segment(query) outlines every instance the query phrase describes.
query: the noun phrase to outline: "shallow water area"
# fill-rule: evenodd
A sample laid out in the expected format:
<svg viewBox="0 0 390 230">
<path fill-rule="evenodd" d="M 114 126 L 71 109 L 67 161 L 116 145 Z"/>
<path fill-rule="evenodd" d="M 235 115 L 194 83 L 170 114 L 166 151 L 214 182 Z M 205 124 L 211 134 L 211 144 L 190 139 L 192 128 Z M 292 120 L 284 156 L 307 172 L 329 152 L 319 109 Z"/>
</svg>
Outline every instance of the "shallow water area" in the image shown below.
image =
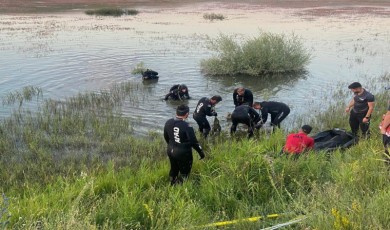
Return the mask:
<svg viewBox="0 0 390 230">
<path fill-rule="evenodd" d="M 151 130 L 161 131 L 166 120 L 174 115 L 177 102 L 166 102 L 161 100 L 172 84 L 186 83 L 192 98 L 188 103 L 192 111 L 201 97 L 220 94 L 224 100 L 216 107 L 225 129 L 229 123 L 224 122 L 226 114 L 234 109 L 232 97 L 233 88 L 241 85 L 251 89 L 257 101 L 267 99 L 281 101 L 291 106 L 292 112 L 284 123 L 293 125 L 296 118 L 327 106 L 333 92 L 344 86 L 346 91 L 348 83 L 356 80 L 366 84 L 369 77 L 377 77 L 390 70 L 390 7 L 382 6 L 367 9 L 367 6 L 346 7 L 327 7 L 290 9 L 282 8 L 267 8 L 260 5 L 228 3 L 200 3 L 178 7 L 146 8 L 137 8 L 141 13 L 136 16 L 110 17 L 88 16 L 79 11 L 65 13 L 30 15 L 0 15 L 0 97 L 28 85 L 41 86 L 45 98 L 63 99 L 85 91 L 91 91 L 109 88 L 114 84 L 126 81 L 142 84 L 143 88 L 140 92 L 139 103 L 126 103 L 123 107 L 123 115 L 133 118 L 136 134 L 145 135 Z M 235 34 L 238 40 L 257 35 L 261 31 L 289 34 L 293 33 L 301 37 L 306 48 L 312 52 L 313 59 L 304 73 L 263 79 L 254 77 L 237 76 L 233 77 L 207 77 L 200 72 L 199 60 L 210 57 L 213 53 L 207 49 L 207 37 L 215 38 L 220 33 Z M 132 75 L 131 71 L 139 62 L 144 62 L 145 66 L 159 72 L 160 78 L 158 82 L 142 82 L 141 77 Z M 203 13 L 222 13 L 227 19 L 211 22 L 203 19 Z M 5 117 L 9 115 L 12 108 L 3 105 L 0 109 L 0 116 Z M 192 118 L 188 120 L 194 124 Z"/>
</svg>

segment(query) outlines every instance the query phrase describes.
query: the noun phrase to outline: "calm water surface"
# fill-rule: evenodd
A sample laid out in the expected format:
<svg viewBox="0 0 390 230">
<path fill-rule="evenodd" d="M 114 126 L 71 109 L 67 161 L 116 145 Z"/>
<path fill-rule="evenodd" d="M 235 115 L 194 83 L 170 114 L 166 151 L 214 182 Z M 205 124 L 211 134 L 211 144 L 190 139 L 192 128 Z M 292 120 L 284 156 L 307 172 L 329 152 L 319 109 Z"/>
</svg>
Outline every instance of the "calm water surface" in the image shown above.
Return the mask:
<svg viewBox="0 0 390 230">
<path fill-rule="evenodd" d="M 140 9 L 141 15 L 116 18 L 108 17 L 103 18 L 86 16 L 79 12 L 51 15 L 0 15 L 0 97 L 28 85 L 41 86 L 46 98 L 64 99 L 80 92 L 105 89 L 116 83 L 127 81 L 141 82 L 140 76 L 131 75 L 131 70 L 142 61 L 146 66 L 159 72 L 160 79 L 157 83 L 143 84 L 142 99 L 139 104 L 124 104 L 123 113 L 137 121 L 136 132 L 142 135 L 151 130 L 161 131 L 166 120 L 173 116 L 177 104 L 161 101 L 172 84 L 183 83 L 188 84 L 192 98 L 188 103 L 192 111 L 201 97 L 219 94 L 225 99 L 217 106 L 217 110 L 223 117 L 233 110 L 232 93 L 234 88 L 241 85 L 250 88 L 254 94 L 256 100 L 270 99 L 284 102 L 292 106 L 292 113 L 285 122 L 293 124 L 296 117 L 313 112 L 314 104 L 326 108 L 328 101 L 324 100 L 336 90 L 355 80 L 365 83 L 369 77 L 377 77 L 390 71 L 390 9 L 382 8 L 381 14 L 339 14 L 328 16 L 320 16 L 301 9 L 266 9 L 250 5 L 238 5 L 234 7 L 217 4 L 204 4 L 177 8 L 153 9 L 154 8 Z M 207 36 L 214 38 L 220 33 L 237 35 L 237 39 L 242 39 L 257 35 L 261 31 L 299 35 L 304 42 L 305 47 L 312 52 L 313 58 L 306 73 L 263 80 L 252 77 L 243 77 L 225 78 L 204 76 L 200 70 L 200 60 L 211 56 L 212 52 L 207 49 Z M 223 13 L 227 20 L 210 22 L 203 19 L 204 12 Z M 0 117 L 8 116 L 12 108 L 3 105 L 0 109 Z"/>
</svg>

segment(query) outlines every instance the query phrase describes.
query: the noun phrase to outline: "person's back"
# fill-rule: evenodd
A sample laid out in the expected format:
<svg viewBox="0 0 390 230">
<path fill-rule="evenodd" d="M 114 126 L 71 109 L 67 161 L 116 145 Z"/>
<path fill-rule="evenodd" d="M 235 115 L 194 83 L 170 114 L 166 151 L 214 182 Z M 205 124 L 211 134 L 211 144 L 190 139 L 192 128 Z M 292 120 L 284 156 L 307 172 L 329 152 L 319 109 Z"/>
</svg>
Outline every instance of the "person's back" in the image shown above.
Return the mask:
<svg viewBox="0 0 390 230">
<path fill-rule="evenodd" d="M 283 149 L 284 152 L 292 154 L 300 154 L 306 150 L 311 149 L 314 147 L 314 139 L 308 136 L 308 135 L 311 131 L 311 127 L 307 125 L 303 125 L 299 133 L 293 133 L 288 135 L 286 141 L 286 143 Z"/>
</svg>

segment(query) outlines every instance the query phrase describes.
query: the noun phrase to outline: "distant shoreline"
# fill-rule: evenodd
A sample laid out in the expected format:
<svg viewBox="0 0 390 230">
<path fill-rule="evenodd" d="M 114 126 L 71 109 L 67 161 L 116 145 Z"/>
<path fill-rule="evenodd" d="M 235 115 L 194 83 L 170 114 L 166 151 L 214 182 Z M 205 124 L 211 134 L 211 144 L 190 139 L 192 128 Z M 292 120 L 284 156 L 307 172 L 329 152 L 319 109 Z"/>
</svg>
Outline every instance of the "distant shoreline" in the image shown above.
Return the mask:
<svg viewBox="0 0 390 230">
<path fill-rule="evenodd" d="M 177 7 L 190 4 L 208 3 L 237 4 L 237 1 L 229 0 L 212 1 L 200 0 L 166 0 L 162 1 L 156 0 L 107 0 L 103 2 L 98 0 L 44 0 L 40 1 L 18 0 L 2 0 L 0 3 L 0 13 L 5 13 L 9 14 L 16 13 L 57 13 L 78 10 L 82 10 L 105 7 L 137 8 L 138 7 Z M 311 0 L 280 0 L 276 1 L 270 0 L 245 0 L 238 3 L 243 4 L 252 4 L 267 7 L 290 8 L 302 8 L 325 7 L 351 7 L 355 6 L 376 7 L 390 7 L 390 3 L 389 0 L 323 0 L 319 1 Z"/>
</svg>

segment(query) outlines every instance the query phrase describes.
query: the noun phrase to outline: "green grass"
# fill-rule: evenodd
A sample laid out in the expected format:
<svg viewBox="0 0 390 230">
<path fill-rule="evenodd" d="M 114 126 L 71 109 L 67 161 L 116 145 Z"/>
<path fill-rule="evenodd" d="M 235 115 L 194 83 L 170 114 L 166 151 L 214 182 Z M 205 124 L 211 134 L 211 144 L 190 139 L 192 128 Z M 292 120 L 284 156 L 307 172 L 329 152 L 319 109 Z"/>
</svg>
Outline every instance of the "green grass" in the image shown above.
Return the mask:
<svg viewBox="0 0 390 230">
<path fill-rule="evenodd" d="M 87 10 L 84 12 L 88 15 L 107 16 L 111 16 L 118 17 L 124 15 L 136 15 L 140 12 L 138 10 L 132 9 L 124 9 L 112 7 L 106 7 L 108 8 L 103 8 L 91 10 Z"/>
<path fill-rule="evenodd" d="M 5 227 L 11 229 L 188 229 L 215 222 L 275 213 L 285 213 L 278 218 L 252 222 L 241 222 L 231 228 L 238 229 L 258 229 L 284 222 L 303 214 L 308 218 L 295 225 L 292 229 L 389 229 L 390 180 L 388 167 L 384 164 L 383 148 L 376 128 L 381 116 L 386 110 L 387 93 L 379 90 L 376 94 L 377 106 L 372 127 L 373 137 L 343 152 L 337 151 L 330 155 L 312 152 L 296 160 L 277 155 L 284 143 L 285 133 L 279 131 L 269 136 L 259 134 L 251 140 L 235 138 L 231 139 L 225 133 L 201 143 L 208 154 L 204 161 L 195 160 L 190 179 L 180 186 L 170 186 L 168 177 L 169 165 L 165 152 L 165 144 L 161 136 L 154 134 L 143 139 L 132 137 L 131 120 L 121 116 L 120 107 L 131 100 L 135 103 L 142 98 L 133 98 L 140 90 L 136 84 L 122 83 L 106 91 L 81 94 L 63 101 L 43 100 L 38 112 L 28 112 L 22 108 L 0 123 L 0 192 L 8 198 L 7 209 L 0 217 L 0 224 L 7 220 Z M 346 117 L 342 115 L 345 104 L 337 104 L 321 115 L 305 122 L 315 125 L 323 123 L 322 129 L 338 126 L 348 128 Z M 340 93 L 339 101 L 346 98 Z"/>
<path fill-rule="evenodd" d="M 203 16 L 204 19 L 212 21 L 215 20 L 224 20 L 225 18 L 222 14 L 210 13 L 205 13 Z"/>
<path fill-rule="evenodd" d="M 214 56 L 210 58 L 201 61 L 201 68 L 204 73 L 208 75 L 236 75 L 241 74 L 258 76 L 275 73 L 298 72 L 303 71 L 310 60 L 311 56 L 307 49 L 304 48 L 301 40 L 297 35 L 292 35 L 265 33 L 261 33 L 259 36 L 247 39 L 241 43 L 238 42 L 231 36 L 221 34 L 217 39 L 210 40 L 209 49 L 214 52 Z"/>
</svg>

